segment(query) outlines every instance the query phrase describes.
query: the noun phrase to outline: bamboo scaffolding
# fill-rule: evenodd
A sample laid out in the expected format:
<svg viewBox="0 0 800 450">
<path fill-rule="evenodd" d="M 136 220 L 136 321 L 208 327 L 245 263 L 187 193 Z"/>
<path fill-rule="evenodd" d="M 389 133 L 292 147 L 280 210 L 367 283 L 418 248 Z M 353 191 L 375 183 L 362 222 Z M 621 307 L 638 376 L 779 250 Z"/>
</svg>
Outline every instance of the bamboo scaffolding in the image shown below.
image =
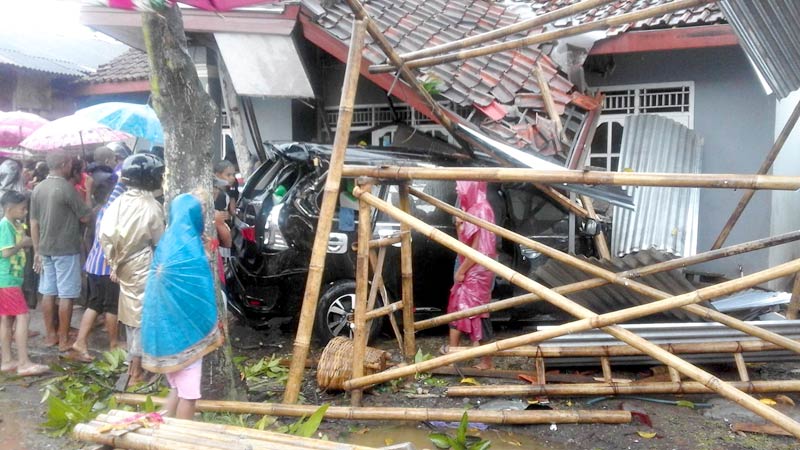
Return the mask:
<svg viewBox="0 0 800 450">
<path fill-rule="evenodd" d="M 638 278 L 670 270 L 678 269 L 700 263 L 753 251 L 800 240 L 800 230 L 731 246 L 687 257 L 680 258 L 618 273 L 616 275 L 625 278 Z M 485 305 L 416 322 L 415 329 L 419 331 L 447 324 L 458 319 L 484 313 L 490 313 L 541 300 L 536 294 L 525 294 Z M 574 283 L 555 288 L 554 292 L 564 295 L 610 284 L 606 280 L 598 278 Z M 417 191 L 411 190 L 416 197 Z"/>
<path fill-rule="evenodd" d="M 631 419 L 629 411 L 581 410 L 502 411 L 472 410 L 468 412 L 470 422 L 508 425 L 566 423 L 629 423 Z M 324 418 L 329 419 L 362 420 L 443 421 L 459 421 L 465 411 L 460 408 L 411 408 L 389 407 L 344 407 L 332 406 L 327 409 Z M 297 405 L 266 403 L 202 400 L 197 400 L 196 407 L 198 411 L 211 412 L 226 412 L 240 414 L 253 414 L 294 417 L 309 416 L 320 407 L 315 405 Z M 121 404 L 137 405 L 146 402 L 147 396 L 136 394 L 116 394 L 115 398 Z M 165 399 L 152 397 L 154 405 L 163 406 Z"/>
<path fill-rule="evenodd" d="M 386 251 L 386 247 L 380 247 L 380 257 L 375 257 L 374 252 L 370 250 L 370 264 L 373 270 L 374 275 L 373 284 L 377 286 L 379 291 L 383 306 L 379 308 L 374 309 L 370 306 L 365 316 L 366 320 L 370 321 L 383 316 L 388 316 L 390 324 L 397 341 L 399 351 L 402 353 L 404 349 L 404 340 L 396 319 L 393 313 L 402 309 L 402 301 L 398 302 L 390 303 L 390 299 L 383 280 L 383 263 L 382 258 L 385 258 Z"/>
<path fill-rule="evenodd" d="M 133 424 L 125 434 L 134 434 L 147 437 L 137 440 L 151 440 L 157 444 L 174 442 L 191 444 L 194 448 L 253 449 L 288 450 L 371 450 L 371 447 L 367 447 L 301 437 L 268 431 L 263 431 L 227 425 L 198 422 L 164 417 L 164 423 L 157 428 L 137 428 Z M 135 416 L 136 413 L 117 410 L 113 410 L 106 414 L 102 414 L 89 424 L 81 424 L 80 439 L 100 443 L 109 442 L 110 433 L 98 433 L 102 426 L 118 423 Z M 124 447 L 135 449 L 152 447 L 141 447 L 137 445 Z"/>
<path fill-rule="evenodd" d="M 401 248 L 401 275 L 402 291 L 403 313 L 403 337 L 405 349 L 404 356 L 408 359 L 413 361 L 416 349 L 414 322 L 413 274 L 412 260 L 413 258 L 411 228 L 408 224 L 401 223 L 401 235 L 402 239 Z M 399 199 L 400 209 L 409 215 L 411 210 L 409 194 L 409 187 L 407 183 L 400 184 L 399 195 Z"/>
<path fill-rule="evenodd" d="M 350 166 L 346 165 L 343 169 L 343 176 L 356 178 L 362 176 L 385 180 L 456 180 L 499 182 L 530 182 L 550 184 L 558 184 L 562 183 L 596 185 L 673 187 L 696 188 L 748 189 L 795 190 L 800 189 L 800 177 L 741 174 L 708 174 L 610 172 L 573 170 L 554 171 L 518 168 L 449 167 L 445 168 L 405 167 L 388 167 Z"/>
<path fill-rule="evenodd" d="M 575 384 L 493 385 L 471 386 L 452 386 L 447 388 L 447 397 L 482 396 L 584 396 L 627 395 L 658 394 L 712 394 L 713 390 L 697 382 L 652 382 L 648 383 L 595 383 Z M 774 381 L 749 381 L 725 382 L 730 386 L 744 393 L 777 393 L 800 392 L 800 380 L 778 380 Z"/>
<path fill-rule="evenodd" d="M 343 87 L 340 102 L 339 115 L 333 148 L 330 159 L 313 247 L 309 264 L 306 285 L 292 354 L 293 356 L 283 400 L 287 403 L 295 403 L 299 395 L 305 365 L 308 355 L 318 299 L 320 291 L 332 221 L 338 199 L 345 153 L 349 137 L 356 91 L 365 37 L 365 22 L 356 19 L 353 24 L 351 42 Z"/>
<path fill-rule="evenodd" d="M 800 312 L 800 273 L 795 275 L 793 284 L 792 293 L 789 304 L 787 308 L 786 317 L 790 320 L 796 320 L 798 317 L 798 312 Z"/>
<path fill-rule="evenodd" d="M 532 358 L 536 357 L 549 358 L 580 357 L 606 357 L 637 356 L 646 355 L 642 350 L 624 344 L 619 345 L 585 346 L 521 346 L 492 354 L 493 357 L 521 357 Z M 778 350 L 783 348 L 777 345 L 757 340 L 748 340 L 744 341 L 737 341 L 693 343 L 659 344 L 661 348 L 671 353 L 676 354 L 744 353 Z M 467 351 L 473 347 L 451 347 L 448 352 L 453 353 Z"/>
<path fill-rule="evenodd" d="M 359 202 L 358 217 L 358 236 L 356 278 L 356 289 L 354 303 L 354 324 L 355 328 L 353 344 L 352 365 L 352 377 L 359 377 L 364 375 L 364 361 L 368 337 L 371 326 L 366 320 L 365 316 L 369 308 L 367 296 L 369 288 L 369 241 L 372 235 L 371 214 L 371 207 L 364 202 Z M 355 407 L 360 406 L 363 393 L 360 389 L 351 390 L 351 405 Z M 356 195 L 362 190 L 371 191 L 371 185 L 367 184 L 356 187 Z M 376 284 L 372 287 L 377 289 Z"/>
<path fill-rule="evenodd" d="M 401 233 L 396 235 L 387 237 L 373 240 L 370 240 L 369 245 L 370 249 L 384 247 L 389 246 L 400 243 L 402 239 Z"/>
<path fill-rule="evenodd" d="M 425 367 L 432 368 L 489 354 L 495 351 L 535 342 L 544 336 L 553 337 L 567 333 L 597 328 L 645 352 L 655 359 L 710 388 L 719 394 L 770 421 L 800 438 L 800 424 L 785 415 L 732 387 L 711 374 L 693 365 L 628 331 L 614 324 L 706 300 L 711 297 L 738 290 L 795 272 L 800 268 L 800 259 L 755 274 L 679 296 L 602 315 L 598 315 L 498 262 L 368 193 L 364 192 L 358 198 L 402 223 L 406 224 L 433 240 L 487 268 L 510 282 L 542 297 L 548 302 L 581 319 L 543 332 L 537 332 L 476 347 L 469 351 L 438 357 L 428 361 L 397 368 L 345 382 L 345 389 L 355 389 L 424 371 Z"/>
<path fill-rule="evenodd" d="M 656 299 L 668 299 L 673 295 L 628 278 L 623 278 L 608 270 L 594 265 L 540 243 L 487 221 L 477 218 L 465 212 L 431 196 L 420 192 L 415 192 L 415 195 L 440 209 L 465 221 L 479 226 L 515 243 L 519 244 L 590 274 L 604 279 L 611 283 L 625 287 L 640 294 Z M 694 305 L 684 305 L 682 309 L 692 314 L 721 323 L 732 328 L 773 343 L 800 354 L 800 342 L 792 340 L 778 334 L 747 323 L 706 307 Z"/>
<path fill-rule="evenodd" d="M 560 205 L 562 206 L 571 212 L 582 218 L 589 218 L 590 216 L 588 210 L 580 206 L 574 202 L 568 197 L 562 194 L 549 185 L 537 183 L 533 183 L 534 187 L 540 190 L 549 196 Z"/>
<path fill-rule="evenodd" d="M 791 133 L 800 117 L 800 102 L 798 102 L 775 142 L 762 163 L 757 174 L 764 174 L 768 173 Z M 720 248 L 728 238 L 730 233 L 754 195 L 755 191 L 745 189 L 737 205 L 718 236 L 712 246 L 712 250 Z"/>
<path fill-rule="evenodd" d="M 595 21 L 549 32 L 537 34 L 524 38 L 494 44 L 483 47 L 459 51 L 441 55 L 417 59 L 404 62 L 398 58 L 390 58 L 391 64 L 374 65 L 369 67 L 369 73 L 380 73 L 391 72 L 402 66 L 405 70 L 423 67 L 427 67 L 491 54 L 508 50 L 531 46 L 593 31 L 605 29 L 634 22 L 709 3 L 709 0 L 680 0 L 677 1 Z"/>
<path fill-rule="evenodd" d="M 611 3 L 617 0 L 585 0 L 578 3 L 560 8 L 556 10 L 525 20 L 487 32 L 442 44 L 399 55 L 401 61 L 408 61 L 443 53 L 452 50 L 465 48 L 499 39 L 517 33 L 526 31 L 584 11 Z"/>
<path fill-rule="evenodd" d="M 388 315 L 391 315 L 392 313 L 403 309 L 403 305 L 402 301 L 398 301 L 389 304 L 372 310 L 367 312 L 365 316 L 367 320 L 371 320 Z"/>
</svg>

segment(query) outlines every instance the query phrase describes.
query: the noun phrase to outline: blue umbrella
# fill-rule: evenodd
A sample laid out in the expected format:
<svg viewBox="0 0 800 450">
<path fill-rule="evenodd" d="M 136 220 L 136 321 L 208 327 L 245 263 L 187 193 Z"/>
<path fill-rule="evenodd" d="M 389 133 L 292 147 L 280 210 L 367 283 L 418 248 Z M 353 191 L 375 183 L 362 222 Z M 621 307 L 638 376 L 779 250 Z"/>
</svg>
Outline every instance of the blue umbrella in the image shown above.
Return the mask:
<svg viewBox="0 0 800 450">
<path fill-rule="evenodd" d="M 75 114 L 89 118 L 110 128 L 121 131 L 156 144 L 164 144 L 163 130 L 155 111 L 148 105 L 119 102 L 106 102 L 78 110 Z"/>
</svg>

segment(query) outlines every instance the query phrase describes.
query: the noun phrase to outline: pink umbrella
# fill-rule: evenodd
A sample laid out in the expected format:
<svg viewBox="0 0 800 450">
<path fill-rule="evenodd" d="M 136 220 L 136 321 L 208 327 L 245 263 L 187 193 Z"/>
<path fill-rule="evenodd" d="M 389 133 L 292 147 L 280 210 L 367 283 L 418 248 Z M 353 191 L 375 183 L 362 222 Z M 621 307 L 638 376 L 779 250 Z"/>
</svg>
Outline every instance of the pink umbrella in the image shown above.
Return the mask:
<svg viewBox="0 0 800 450">
<path fill-rule="evenodd" d="M 20 146 L 37 151 L 45 151 L 63 148 L 84 146 L 125 140 L 131 138 L 129 134 L 111 129 L 103 125 L 81 116 L 70 115 L 53 121 L 42 126 L 21 142 Z"/>
<path fill-rule="evenodd" d="M 16 147 L 23 140 L 31 134 L 37 129 L 49 121 L 35 114 L 19 111 L 12 112 L 0 112 L 0 147 Z"/>
</svg>

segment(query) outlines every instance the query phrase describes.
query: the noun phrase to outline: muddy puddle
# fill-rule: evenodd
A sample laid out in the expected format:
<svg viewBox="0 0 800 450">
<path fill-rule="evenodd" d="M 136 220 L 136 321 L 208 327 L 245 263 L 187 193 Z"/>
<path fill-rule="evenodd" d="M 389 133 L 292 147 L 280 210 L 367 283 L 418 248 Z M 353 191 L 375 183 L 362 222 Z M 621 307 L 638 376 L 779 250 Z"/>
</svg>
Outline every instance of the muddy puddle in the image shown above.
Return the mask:
<svg viewBox="0 0 800 450">
<path fill-rule="evenodd" d="M 416 427 L 412 425 L 405 425 L 401 426 L 391 426 L 371 427 L 359 430 L 340 440 L 347 443 L 375 447 L 379 448 L 385 446 L 410 442 L 419 450 L 436 448 L 427 436 L 432 432 L 444 432 L 452 436 L 456 434 L 456 429 L 440 429 L 434 430 L 422 425 Z M 482 431 L 472 430 L 470 434 L 492 441 L 491 450 L 518 450 L 522 449 L 531 450 L 556 450 L 561 447 L 554 447 L 552 443 L 543 444 L 528 436 L 497 430 L 488 430 Z"/>
</svg>

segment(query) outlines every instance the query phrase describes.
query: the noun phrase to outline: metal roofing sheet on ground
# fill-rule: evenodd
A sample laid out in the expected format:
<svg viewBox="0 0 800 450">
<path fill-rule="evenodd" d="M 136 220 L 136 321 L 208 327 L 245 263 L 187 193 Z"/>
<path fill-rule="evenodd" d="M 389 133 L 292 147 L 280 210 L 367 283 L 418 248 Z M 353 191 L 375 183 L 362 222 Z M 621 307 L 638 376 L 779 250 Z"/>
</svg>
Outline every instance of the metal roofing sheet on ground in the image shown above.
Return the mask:
<svg viewBox="0 0 800 450">
<path fill-rule="evenodd" d="M 800 31 L 797 26 L 800 21 L 800 2 L 793 0 L 721 0 L 720 5 L 726 17 L 736 33 L 743 48 L 766 82 L 779 97 L 783 98 L 800 87 Z"/>
<path fill-rule="evenodd" d="M 722 342 L 758 340 L 746 334 L 717 323 L 661 323 L 657 324 L 639 324 L 621 325 L 622 327 L 655 344 L 664 344 Z M 541 346 L 558 346 L 571 347 L 625 345 L 611 335 L 598 330 L 593 330 L 563 336 L 543 342 Z M 800 320 L 776 320 L 774 321 L 749 321 L 745 323 L 757 326 L 795 340 L 800 339 Z M 773 351 L 753 352 L 744 353 L 745 360 L 749 362 L 798 360 L 798 354 L 788 351 L 777 350 Z M 683 359 L 695 363 L 733 363 L 733 356 L 729 354 L 702 354 L 700 355 L 680 355 Z M 547 366 L 598 365 L 598 358 L 579 358 L 553 358 L 547 359 Z M 612 357 L 610 361 L 614 364 L 661 364 L 647 356 L 633 356 L 629 357 Z M 553 327 L 540 325 L 536 330 L 544 330 Z"/>
<path fill-rule="evenodd" d="M 237 94 L 244 96 L 263 97 L 314 98 L 314 93 L 305 70 L 291 36 L 224 33 L 214 33 L 220 52 Z"/>
<path fill-rule="evenodd" d="M 696 252 L 698 229 L 699 199 L 699 188 L 628 187 L 636 205 L 635 211 L 614 207 L 611 246 L 612 253 L 619 256 L 643 250 L 655 249 L 681 256 L 690 256 Z M 703 138 L 682 124 L 658 115 L 637 115 L 626 117 L 621 145 L 619 171 L 673 173 L 700 173 Z"/>
<path fill-rule="evenodd" d="M 652 298 L 636 293 L 623 286 L 609 284 L 604 286 L 568 295 L 569 298 L 597 313 L 605 313 L 652 302 Z M 672 255 L 650 250 L 628 255 L 622 258 L 614 258 L 609 261 L 602 261 L 592 258 L 578 257 L 584 261 L 616 273 L 639 268 L 672 259 Z M 551 287 L 555 287 L 595 278 L 581 270 L 555 260 L 551 259 L 536 270 L 536 279 Z M 690 292 L 696 289 L 686 278 L 682 270 L 673 270 L 652 275 L 635 280 L 674 295 Z M 690 322 L 703 320 L 678 308 L 661 314 L 643 319 L 659 321 L 674 320 Z"/>
</svg>

